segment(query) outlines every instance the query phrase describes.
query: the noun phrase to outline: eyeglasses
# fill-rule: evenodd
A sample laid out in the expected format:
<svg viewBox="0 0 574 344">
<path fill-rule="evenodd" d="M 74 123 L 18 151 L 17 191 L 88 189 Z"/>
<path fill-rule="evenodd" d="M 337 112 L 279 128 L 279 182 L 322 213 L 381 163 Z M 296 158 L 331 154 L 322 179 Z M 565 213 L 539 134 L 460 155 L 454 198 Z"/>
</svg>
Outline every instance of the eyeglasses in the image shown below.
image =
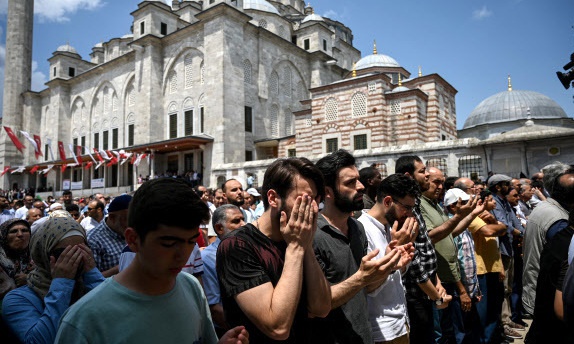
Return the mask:
<svg viewBox="0 0 574 344">
<path fill-rule="evenodd" d="M 414 206 L 406 205 L 401 202 L 395 198 L 393 197 L 392 196 L 393 201 L 397 203 L 401 206 L 408 212 L 412 212 L 414 208 Z"/>
</svg>

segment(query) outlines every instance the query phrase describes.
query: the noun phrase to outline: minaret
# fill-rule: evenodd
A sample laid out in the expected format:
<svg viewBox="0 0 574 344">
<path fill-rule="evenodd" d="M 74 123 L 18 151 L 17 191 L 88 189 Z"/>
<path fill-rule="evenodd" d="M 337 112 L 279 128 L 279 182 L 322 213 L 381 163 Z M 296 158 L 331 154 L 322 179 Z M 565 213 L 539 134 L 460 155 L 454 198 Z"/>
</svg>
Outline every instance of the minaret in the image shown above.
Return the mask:
<svg viewBox="0 0 574 344">
<path fill-rule="evenodd" d="M 23 106 L 24 102 L 23 93 L 31 89 L 32 61 L 33 22 L 34 10 L 34 0 L 9 0 L 6 33 L 6 50 L 4 74 L 4 87 L 2 117 L 2 125 L 10 127 L 17 135 L 19 130 L 23 130 Z M 0 160 L 3 164 L 2 168 L 6 166 L 14 166 L 23 162 L 23 157 L 15 148 L 2 127 L 2 131 L 0 143 Z M 7 176 L 0 180 L 0 187 L 5 189 L 12 186 L 7 184 Z"/>
</svg>

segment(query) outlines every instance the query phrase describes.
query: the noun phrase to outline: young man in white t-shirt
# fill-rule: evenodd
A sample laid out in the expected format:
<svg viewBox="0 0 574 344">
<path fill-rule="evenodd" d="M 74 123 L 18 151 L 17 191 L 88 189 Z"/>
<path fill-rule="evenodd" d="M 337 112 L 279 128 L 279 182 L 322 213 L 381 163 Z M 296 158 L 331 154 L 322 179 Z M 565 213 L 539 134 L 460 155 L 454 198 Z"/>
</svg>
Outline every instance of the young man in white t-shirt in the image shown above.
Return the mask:
<svg viewBox="0 0 574 344">
<path fill-rule="evenodd" d="M 125 232 L 126 243 L 135 254 L 134 260 L 127 268 L 103 283 L 71 307 L 61 321 L 55 343 L 117 343 L 121 342 L 140 343 L 216 343 L 217 339 L 205 296 L 198 281 L 192 276 L 181 272 L 189 258 L 199 235 L 199 224 L 209 218 L 209 211 L 187 182 L 178 179 L 162 178 L 143 184 L 136 193 L 130 205 L 128 217 L 128 227 Z M 248 334 L 242 325 L 227 331 L 219 343 L 249 343 Z M 195 216 L 181 216 L 181 214 L 192 214 Z"/>
</svg>

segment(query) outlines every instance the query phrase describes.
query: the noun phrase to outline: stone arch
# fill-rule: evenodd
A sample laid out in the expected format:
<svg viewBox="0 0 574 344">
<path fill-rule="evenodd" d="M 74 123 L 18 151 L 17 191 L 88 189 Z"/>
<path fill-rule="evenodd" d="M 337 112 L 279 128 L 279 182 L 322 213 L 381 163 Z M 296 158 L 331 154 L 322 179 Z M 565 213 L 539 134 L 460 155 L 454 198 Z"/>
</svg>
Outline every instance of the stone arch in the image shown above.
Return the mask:
<svg viewBox="0 0 574 344">
<path fill-rule="evenodd" d="M 173 70 L 177 68 L 177 65 L 181 58 L 182 61 L 185 55 L 191 54 L 192 57 L 200 57 L 203 61 L 204 53 L 196 47 L 192 46 L 193 42 L 189 42 L 184 44 L 177 49 L 175 53 L 171 54 L 172 58 L 170 58 L 166 64 L 166 67 L 164 71 L 164 75 L 162 76 L 163 84 L 163 94 L 166 94 L 168 82 L 169 73 Z"/>
</svg>

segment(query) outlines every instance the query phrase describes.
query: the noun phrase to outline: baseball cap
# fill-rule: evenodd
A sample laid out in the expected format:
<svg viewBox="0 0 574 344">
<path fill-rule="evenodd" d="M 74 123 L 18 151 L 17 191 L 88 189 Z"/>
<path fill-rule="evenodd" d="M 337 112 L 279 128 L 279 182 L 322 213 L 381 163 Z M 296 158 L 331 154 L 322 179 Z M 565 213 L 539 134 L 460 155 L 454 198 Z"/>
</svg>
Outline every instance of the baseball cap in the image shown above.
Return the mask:
<svg viewBox="0 0 574 344">
<path fill-rule="evenodd" d="M 488 187 L 491 188 L 496 185 L 502 182 L 509 182 L 513 179 L 512 178 L 506 175 L 500 174 L 495 174 L 489 178 L 488 181 Z"/>
<path fill-rule="evenodd" d="M 458 188 L 453 188 L 446 191 L 444 199 L 444 206 L 448 206 L 457 202 L 459 198 L 463 201 L 467 201 L 470 199 L 470 195 Z"/>
<path fill-rule="evenodd" d="M 246 190 L 246 192 L 253 196 L 257 197 L 261 196 L 259 192 L 254 188 L 250 188 Z"/>
</svg>

